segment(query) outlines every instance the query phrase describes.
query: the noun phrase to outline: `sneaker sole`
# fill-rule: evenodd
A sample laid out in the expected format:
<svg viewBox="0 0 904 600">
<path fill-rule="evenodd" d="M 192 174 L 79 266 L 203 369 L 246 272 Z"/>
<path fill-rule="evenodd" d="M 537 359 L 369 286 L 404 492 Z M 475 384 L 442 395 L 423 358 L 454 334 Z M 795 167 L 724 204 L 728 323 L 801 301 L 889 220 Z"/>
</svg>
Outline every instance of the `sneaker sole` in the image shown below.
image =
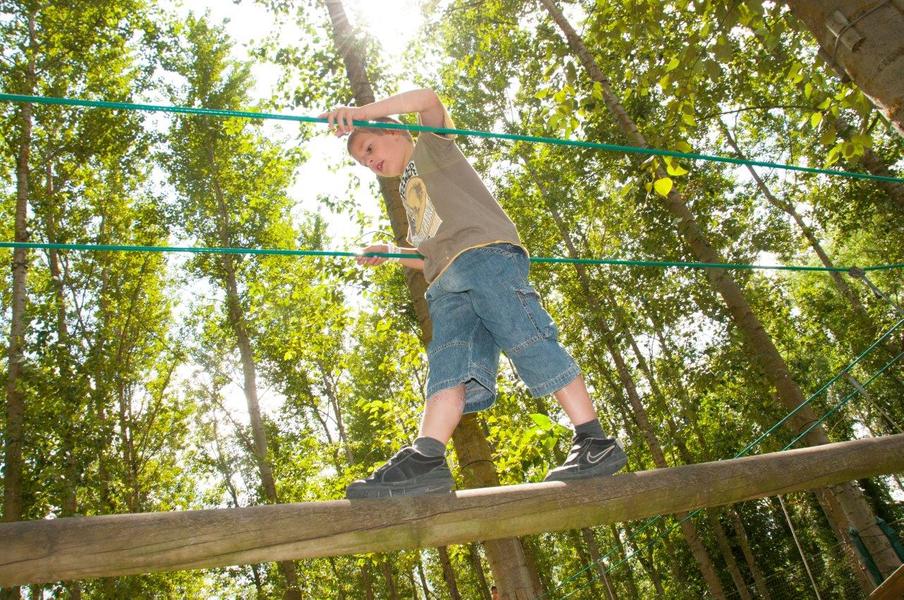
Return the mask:
<svg viewBox="0 0 904 600">
<path fill-rule="evenodd" d="M 444 478 L 436 480 L 428 480 L 394 486 L 385 484 L 350 487 L 346 490 L 346 499 L 374 499 L 396 497 L 449 494 L 453 491 L 454 484 L 452 480 Z"/>
<path fill-rule="evenodd" d="M 603 462 L 591 469 L 587 469 L 580 471 L 565 471 L 558 473 L 550 473 L 544 480 L 544 482 L 553 481 L 564 481 L 575 480 L 614 475 L 627 465 L 627 456 L 623 453 L 613 458 L 613 460 Z"/>
</svg>

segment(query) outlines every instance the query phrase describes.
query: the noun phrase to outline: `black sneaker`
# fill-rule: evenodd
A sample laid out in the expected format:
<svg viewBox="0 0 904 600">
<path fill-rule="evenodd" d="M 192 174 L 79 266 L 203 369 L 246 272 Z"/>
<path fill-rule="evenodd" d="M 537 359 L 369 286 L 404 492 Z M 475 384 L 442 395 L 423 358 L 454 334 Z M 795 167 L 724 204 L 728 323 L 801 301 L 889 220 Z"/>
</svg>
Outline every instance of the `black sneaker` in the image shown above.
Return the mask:
<svg viewBox="0 0 904 600">
<path fill-rule="evenodd" d="M 349 499 L 380 498 L 399 496 L 413 496 L 417 495 L 450 493 L 455 485 L 444 456 L 436 457 L 425 456 L 412 447 L 405 447 L 398 452 L 384 465 L 379 468 L 370 476 L 365 479 L 352 482 L 347 488 L 345 496 Z"/>
<path fill-rule="evenodd" d="M 602 438 L 583 435 L 576 435 L 569 455 L 563 465 L 552 470 L 548 473 L 544 481 L 561 481 L 611 475 L 623 468 L 627 461 L 626 455 L 619 442 L 612 438 Z"/>
</svg>

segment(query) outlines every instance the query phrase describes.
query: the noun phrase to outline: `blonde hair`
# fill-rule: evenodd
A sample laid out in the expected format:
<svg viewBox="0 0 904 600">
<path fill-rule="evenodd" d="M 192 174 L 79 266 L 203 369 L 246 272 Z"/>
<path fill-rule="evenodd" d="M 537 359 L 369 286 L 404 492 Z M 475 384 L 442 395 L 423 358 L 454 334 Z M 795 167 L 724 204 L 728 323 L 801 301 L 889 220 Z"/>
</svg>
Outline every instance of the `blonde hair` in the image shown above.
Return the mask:
<svg viewBox="0 0 904 600">
<path fill-rule="evenodd" d="M 368 133 L 375 135 L 386 135 L 392 130 L 380 128 L 368 127 L 357 127 L 352 131 L 347 140 L 347 150 L 350 155 L 353 142 L 359 134 Z M 391 117 L 382 117 L 371 120 L 376 122 L 391 123 L 402 125 L 401 121 Z M 408 130 L 394 130 L 404 135 L 408 140 L 412 140 L 412 136 Z"/>
</svg>

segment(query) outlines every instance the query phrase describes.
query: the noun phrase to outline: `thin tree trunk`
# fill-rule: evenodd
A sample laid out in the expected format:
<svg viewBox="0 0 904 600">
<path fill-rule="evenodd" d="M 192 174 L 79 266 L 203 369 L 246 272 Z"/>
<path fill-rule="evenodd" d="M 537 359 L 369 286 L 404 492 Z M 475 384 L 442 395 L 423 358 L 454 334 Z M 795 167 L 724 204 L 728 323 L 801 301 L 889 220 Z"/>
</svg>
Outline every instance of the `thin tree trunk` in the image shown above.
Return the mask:
<svg viewBox="0 0 904 600">
<path fill-rule="evenodd" d="M 15 248 L 12 253 L 12 273 L 13 277 L 10 333 L 8 345 L 8 367 L 6 387 L 6 418 L 4 458 L 4 474 L 3 521 L 11 522 L 21 520 L 24 516 L 23 481 L 23 453 L 25 410 L 25 399 L 21 382 L 25 358 L 24 353 L 26 322 L 26 284 L 28 265 L 28 257 L 24 248 Z M 29 161 L 31 148 L 33 120 L 32 105 L 28 103 L 21 105 L 19 113 L 21 128 L 16 165 L 16 201 L 14 234 L 16 242 L 27 242 L 29 238 L 27 227 L 27 210 L 29 194 Z M 28 62 L 25 75 L 25 94 L 32 94 L 36 85 L 35 62 L 35 12 L 30 12 L 28 19 L 29 33 Z M 0 598 L 19 598 L 20 592 L 18 587 L 0 589 Z"/>
<path fill-rule="evenodd" d="M 636 539 L 633 539 L 629 536 L 627 543 L 632 547 L 633 554 L 646 572 L 656 591 L 656 597 L 661 598 L 665 596 L 664 589 L 659 574 L 651 557 L 644 556 Z"/>
<path fill-rule="evenodd" d="M 424 570 L 423 563 L 421 559 L 421 555 L 419 554 L 417 565 L 417 569 L 420 582 L 424 595 L 424 600 L 430 600 L 431 595 Z"/>
<path fill-rule="evenodd" d="M 596 538 L 592 530 L 588 528 L 582 528 L 581 534 L 586 544 L 592 561 L 599 577 L 606 588 L 608 600 L 618 600 L 612 583 L 608 575 L 606 566 L 603 562 L 602 558 Z"/>
<path fill-rule="evenodd" d="M 449 594 L 452 600 L 461 600 L 461 596 L 459 592 L 455 573 L 452 565 L 447 546 L 442 546 L 437 548 L 445 582 L 449 591 Z"/>
<path fill-rule="evenodd" d="M 615 342 L 616 337 L 598 310 L 593 308 L 590 315 L 591 322 L 601 338 L 614 363 L 620 380 L 629 400 L 635 420 L 648 445 L 656 468 L 664 468 L 668 467 L 661 445 L 644 407 L 629 368 Z M 695 526 L 690 520 L 685 520 L 686 513 L 680 515 L 682 531 L 710 591 L 715 598 L 726 598 L 714 564 L 707 550 L 700 539 Z M 575 258 L 579 256 L 570 234 L 545 187 L 539 179 L 534 180 L 540 190 L 548 211 L 555 221 L 570 256 Z M 598 303 L 592 294 L 590 280 L 583 265 L 575 264 L 581 288 L 588 300 L 587 306 L 598 307 Z"/>
<path fill-rule="evenodd" d="M 373 576 L 371 570 L 372 564 L 368 561 L 367 561 L 360 567 L 361 581 L 361 586 L 364 592 L 364 596 L 365 600 L 375 600 L 375 596 L 373 586 Z"/>
<path fill-rule="evenodd" d="M 221 264 L 223 271 L 229 324 L 236 338 L 241 360 L 243 375 L 243 387 L 252 433 L 254 457 L 265 496 L 270 503 L 275 504 L 279 503 L 272 467 L 269 456 L 267 435 L 259 404 L 256 377 L 256 365 L 253 353 L 251 340 L 246 327 L 239 294 L 234 256 L 226 254 L 221 257 Z M 221 245 L 228 248 L 231 244 L 230 228 L 226 200 L 218 180 L 214 150 L 212 146 L 207 149 L 212 173 L 211 181 L 218 208 L 217 227 Z M 282 561 L 277 564 L 286 582 L 285 600 L 300 600 L 301 596 L 295 564 L 291 561 Z"/>
<path fill-rule="evenodd" d="M 23 464 L 22 457 L 25 407 L 21 380 L 24 361 L 26 286 L 28 258 L 25 248 L 15 248 L 12 254 L 12 273 L 13 277 L 11 322 L 8 349 L 8 370 L 6 386 L 7 417 L 4 435 L 6 441 L 4 463 L 4 492 L 3 521 L 17 521 L 22 519 L 24 512 L 22 492 Z M 30 159 L 33 121 L 32 104 L 26 103 L 21 105 L 19 116 L 21 130 L 16 162 L 16 201 L 14 233 L 16 242 L 28 242 L 27 218 L 29 191 Z M 34 13 L 29 18 L 30 40 L 29 52 L 30 56 L 26 76 L 27 93 L 31 93 L 35 87 Z"/>
<path fill-rule="evenodd" d="M 57 251 L 51 248 L 48 252 L 48 261 L 56 308 L 57 346 L 57 362 L 62 384 L 60 388 L 64 411 L 61 428 L 64 481 L 61 514 L 64 518 L 73 516 L 78 512 L 77 493 L 79 479 L 79 471 L 76 458 L 74 423 L 80 416 L 80 406 L 77 398 L 73 359 L 69 350 L 71 344 L 66 317 L 66 306 L 63 276 Z M 46 213 L 45 224 L 47 241 L 52 243 L 57 242 L 55 215 L 55 188 L 53 179 L 51 161 L 46 163 L 46 184 L 45 189 Z M 74 600 L 81 600 L 81 587 L 79 581 L 65 583 L 69 596 Z"/>
<path fill-rule="evenodd" d="M 730 518 L 746 562 L 753 577 L 757 592 L 757 596 L 762 600 L 771 600 L 771 596 L 769 590 L 766 579 L 755 558 L 743 523 L 739 515 L 735 509 L 731 507 L 728 512 Z"/>
<path fill-rule="evenodd" d="M 472 570 L 477 579 L 480 596 L 482 600 L 492 600 L 490 589 L 485 574 L 482 560 L 480 556 L 478 547 L 476 543 L 471 543 L 467 545 L 468 551 L 468 555 Z"/>
<path fill-rule="evenodd" d="M 586 531 L 586 528 L 582 530 L 572 530 L 567 533 L 577 553 L 580 564 L 585 565 L 582 569 L 587 582 L 582 588 L 587 588 L 594 598 L 601 595 L 597 581 L 598 569 L 590 569 L 586 567 L 592 566 L 596 567 L 588 550 L 585 546 L 585 540 L 582 531 Z"/>
<path fill-rule="evenodd" d="M 706 513 L 729 572 L 739 596 L 743 600 L 752 600 L 752 597 L 742 574 L 739 568 L 732 549 L 727 535 L 719 519 L 719 512 L 716 510 L 708 510 Z"/>
<path fill-rule="evenodd" d="M 392 566 L 390 563 L 388 556 L 384 555 L 381 565 L 381 569 L 387 588 L 388 595 L 390 600 L 400 600 L 399 593 Z"/>
<path fill-rule="evenodd" d="M 485 543 L 487 558 L 502 600 L 533 599 L 540 594 L 539 576 L 528 565 L 520 539 L 492 540 Z M 499 485 L 489 446 L 475 416 L 466 415 L 454 432 L 453 440 L 467 487 L 481 487 Z M 362 106 L 374 102 L 375 98 L 366 70 L 363 55 L 348 20 L 341 0 L 325 0 L 331 21 L 334 42 L 342 57 L 357 105 Z M 399 178 L 377 178 L 397 244 L 404 245 L 407 241 L 408 226 L 404 206 L 398 191 Z M 432 336 L 432 325 L 425 297 L 427 285 L 422 272 L 405 268 L 405 277 L 421 332 L 420 339 L 426 348 Z"/>
<path fill-rule="evenodd" d="M 735 324 L 743 334 L 754 361 L 776 389 L 778 397 L 788 410 L 796 410 L 804 401 L 804 396 L 770 337 L 752 309 L 739 285 L 722 269 L 707 269 L 706 274 L 712 286 L 723 298 Z M 848 523 L 837 523 L 835 529 L 842 532 L 850 525 L 862 533 L 864 542 L 882 574 L 887 577 L 902 564 L 890 544 L 875 522 L 875 516 L 857 488 L 851 483 L 835 486 L 825 492 L 837 496 Z M 612 90 L 608 80 L 579 36 L 552 0 L 539 0 L 563 32 L 570 48 L 578 57 L 592 79 L 600 84 L 606 104 L 624 135 L 636 146 L 648 147 L 647 142 Z M 664 205 L 679 222 L 678 230 L 698 260 L 711 263 L 724 262 L 711 245 L 679 192 L 673 189 L 665 200 Z M 795 431 L 801 431 L 818 419 L 813 410 L 806 406 L 788 421 Z M 815 427 L 805 436 L 806 443 L 810 445 L 827 444 L 829 440 L 823 427 Z M 664 170 L 660 168 L 659 177 L 666 176 Z M 804 4 L 820 4 L 813 0 Z"/>
<path fill-rule="evenodd" d="M 904 10 L 898 1 L 856 0 L 787 0 L 792 13 L 811 31 L 820 47 L 853 81 L 893 125 L 899 135 L 904 136 L 904 79 L 900 76 L 904 69 L 904 39 L 899 33 L 904 30 Z"/>
<path fill-rule="evenodd" d="M 616 524 L 610 525 L 610 530 L 615 541 L 622 562 L 626 563 L 628 572 L 627 573 L 627 577 L 625 578 L 628 589 L 629 595 L 632 600 L 638 600 L 640 597 L 638 589 L 634 579 L 633 569 L 631 569 L 630 563 L 627 559 L 627 554 L 618 529 Z"/>
<path fill-rule="evenodd" d="M 794 542 L 805 568 L 808 577 L 817 600 L 820 600 L 820 594 L 805 554 L 797 537 L 796 532 L 781 496 L 777 496 L 780 505 Z"/>
</svg>

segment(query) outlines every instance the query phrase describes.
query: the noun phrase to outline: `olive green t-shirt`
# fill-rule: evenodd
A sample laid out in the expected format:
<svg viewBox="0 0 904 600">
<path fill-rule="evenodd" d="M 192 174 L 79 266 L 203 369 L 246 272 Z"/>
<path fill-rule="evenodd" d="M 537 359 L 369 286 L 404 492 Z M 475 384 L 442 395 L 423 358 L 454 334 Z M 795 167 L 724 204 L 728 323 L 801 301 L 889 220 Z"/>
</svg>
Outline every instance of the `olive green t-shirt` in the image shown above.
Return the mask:
<svg viewBox="0 0 904 600">
<path fill-rule="evenodd" d="M 412 156 L 401 177 L 400 192 L 407 214 L 409 229 L 408 240 L 425 257 L 424 274 L 428 283 L 433 282 L 459 254 L 469 249 L 498 242 L 506 242 L 521 246 L 521 241 L 516 228 L 451 138 L 423 131 L 418 137 Z"/>
</svg>

